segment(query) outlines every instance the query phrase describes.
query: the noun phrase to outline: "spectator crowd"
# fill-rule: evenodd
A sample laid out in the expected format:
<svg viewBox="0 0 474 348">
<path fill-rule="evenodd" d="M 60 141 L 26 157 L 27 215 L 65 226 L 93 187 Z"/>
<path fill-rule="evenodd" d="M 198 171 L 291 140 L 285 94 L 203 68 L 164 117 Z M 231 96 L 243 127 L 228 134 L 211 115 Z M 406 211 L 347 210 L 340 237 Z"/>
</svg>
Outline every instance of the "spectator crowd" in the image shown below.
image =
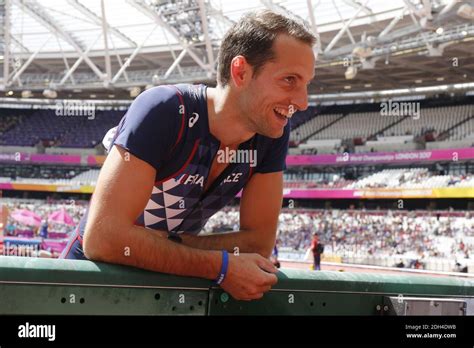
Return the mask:
<svg viewBox="0 0 474 348">
<path fill-rule="evenodd" d="M 299 251 L 309 250 L 313 234 L 317 232 L 320 242 L 326 246 L 326 252 L 342 256 L 347 253 L 368 256 L 409 256 L 414 259 L 433 258 L 450 258 L 454 260 L 471 259 L 474 251 L 474 220 L 470 211 L 452 211 L 430 212 L 426 211 L 358 210 L 323 210 L 293 209 L 285 208 L 280 215 L 277 236 L 279 247 Z M 48 216 L 63 207 L 77 225 L 89 202 L 83 201 L 66 200 L 60 201 L 2 199 L 2 203 L 10 213 L 18 209 L 26 209 L 34 212 L 42 217 L 42 224 L 47 223 L 49 231 L 70 233 L 75 226 L 48 222 Z M 239 231 L 239 210 L 234 207 L 227 207 L 209 219 L 202 232 L 203 233 Z M 15 231 L 23 231 L 32 227 L 22 225 L 9 215 L 4 230 L 4 235 L 15 235 Z M 33 227 L 34 233 L 39 236 L 41 226 Z"/>
</svg>

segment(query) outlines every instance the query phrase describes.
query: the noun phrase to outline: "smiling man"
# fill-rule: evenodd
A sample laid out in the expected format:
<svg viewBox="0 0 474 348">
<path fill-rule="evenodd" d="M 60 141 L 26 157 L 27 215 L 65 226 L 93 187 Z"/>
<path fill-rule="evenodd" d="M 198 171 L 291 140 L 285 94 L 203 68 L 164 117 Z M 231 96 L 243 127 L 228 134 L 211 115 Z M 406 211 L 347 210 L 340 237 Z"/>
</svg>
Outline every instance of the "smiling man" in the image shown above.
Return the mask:
<svg viewBox="0 0 474 348">
<path fill-rule="evenodd" d="M 87 259 L 128 265 L 160 272 L 212 279 L 236 299 L 248 300 L 261 298 L 277 281 L 277 270 L 269 260 L 275 241 L 278 218 L 282 203 L 283 179 L 290 129 L 289 119 L 295 111 L 307 109 L 307 86 L 314 76 L 314 37 L 302 23 L 270 11 L 260 11 L 245 15 L 225 36 L 220 47 L 217 88 L 209 88 L 203 85 L 175 85 L 154 87 L 143 93 L 135 100 L 118 126 L 109 146 L 109 153 L 101 171 L 89 208 L 64 252 L 63 257 L 73 259 Z M 204 236 L 198 235 L 208 219 L 226 205 L 243 188 L 240 206 L 240 231 L 233 233 L 216 233 Z"/>
</svg>

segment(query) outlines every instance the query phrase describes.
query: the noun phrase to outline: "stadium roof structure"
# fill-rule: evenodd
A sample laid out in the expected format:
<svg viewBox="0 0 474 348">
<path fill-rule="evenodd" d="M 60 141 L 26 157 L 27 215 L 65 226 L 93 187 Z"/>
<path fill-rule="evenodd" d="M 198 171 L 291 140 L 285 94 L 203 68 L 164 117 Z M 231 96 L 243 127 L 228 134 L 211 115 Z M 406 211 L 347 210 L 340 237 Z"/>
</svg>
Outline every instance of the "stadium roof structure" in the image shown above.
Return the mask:
<svg viewBox="0 0 474 348">
<path fill-rule="evenodd" d="M 345 92 L 370 95 L 370 91 L 408 89 L 409 93 L 416 87 L 446 85 L 448 91 L 455 84 L 460 89 L 474 88 L 474 61 L 471 57 L 474 50 L 474 1 L 446 0 L 292 0 L 288 1 L 274 0 L 184 0 L 178 1 L 152 0 L 4 0 L 0 2 L 0 78 L 0 88 L 10 96 L 34 96 L 65 97 L 128 98 L 142 89 L 154 85 L 185 82 L 214 84 L 217 64 L 216 59 L 221 39 L 230 26 L 248 11 L 266 8 L 305 20 L 319 40 L 314 50 L 317 57 L 316 77 L 310 86 L 309 92 L 316 98 L 320 95 L 335 95 Z"/>
</svg>

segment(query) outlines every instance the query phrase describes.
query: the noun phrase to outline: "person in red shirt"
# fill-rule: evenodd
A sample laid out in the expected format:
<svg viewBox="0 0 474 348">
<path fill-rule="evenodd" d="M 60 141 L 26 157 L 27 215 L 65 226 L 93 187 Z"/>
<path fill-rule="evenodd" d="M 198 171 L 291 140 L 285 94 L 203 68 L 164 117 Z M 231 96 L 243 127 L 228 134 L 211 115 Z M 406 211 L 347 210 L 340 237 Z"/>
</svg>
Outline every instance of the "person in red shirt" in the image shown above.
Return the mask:
<svg viewBox="0 0 474 348">
<path fill-rule="evenodd" d="M 317 233 L 314 233 L 313 236 L 310 249 L 312 251 L 313 255 L 313 270 L 321 270 L 321 246 L 322 246 L 319 242 L 319 241 Z"/>
</svg>

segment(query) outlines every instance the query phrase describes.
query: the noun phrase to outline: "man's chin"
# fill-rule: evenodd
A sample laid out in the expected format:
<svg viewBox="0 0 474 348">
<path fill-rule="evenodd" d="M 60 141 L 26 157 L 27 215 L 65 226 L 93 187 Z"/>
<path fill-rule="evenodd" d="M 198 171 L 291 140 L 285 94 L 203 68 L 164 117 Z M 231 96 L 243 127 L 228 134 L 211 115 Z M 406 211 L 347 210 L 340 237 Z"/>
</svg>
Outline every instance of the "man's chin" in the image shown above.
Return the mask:
<svg viewBox="0 0 474 348">
<path fill-rule="evenodd" d="M 280 138 L 284 133 L 284 128 L 281 129 L 268 131 L 262 132 L 260 132 L 258 133 L 269 138 L 276 139 Z"/>
</svg>

